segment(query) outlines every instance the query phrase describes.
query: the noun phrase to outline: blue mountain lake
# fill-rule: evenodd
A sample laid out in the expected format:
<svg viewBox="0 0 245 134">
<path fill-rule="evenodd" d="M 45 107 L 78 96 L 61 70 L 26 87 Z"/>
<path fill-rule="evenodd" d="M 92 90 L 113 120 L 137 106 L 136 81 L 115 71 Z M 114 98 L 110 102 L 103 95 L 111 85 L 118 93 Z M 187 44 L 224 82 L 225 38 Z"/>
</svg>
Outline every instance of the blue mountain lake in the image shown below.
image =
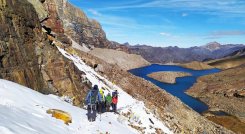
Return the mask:
<svg viewBox="0 0 245 134">
<path fill-rule="evenodd" d="M 192 97 L 186 94 L 185 91 L 191 87 L 196 81 L 198 77 L 214 73 L 220 72 L 220 70 L 218 69 L 199 70 L 195 70 L 184 68 L 179 66 L 171 65 L 164 65 L 152 64 L 152 65 L 140 68 L 129 70 L 129 72 L 135 75 L 151 82 L 161 88 L 164 89 L 171 94 L 177 97 L 183 102 L 194 110 L 200 113 L 204 113 L 203 112 L 208 110 L 208 106 L 204 103 L 195 98 Z M 192 74 L 192 76 L 181 77 L 176 79 L 176 83 L 174 84 L 169 84 L 158 81 L 147 76 L 149 74 L 154 72 L 158 72 L 160 71 L 167 71 L 182 72 L 186 72 Z"/>
</svg>

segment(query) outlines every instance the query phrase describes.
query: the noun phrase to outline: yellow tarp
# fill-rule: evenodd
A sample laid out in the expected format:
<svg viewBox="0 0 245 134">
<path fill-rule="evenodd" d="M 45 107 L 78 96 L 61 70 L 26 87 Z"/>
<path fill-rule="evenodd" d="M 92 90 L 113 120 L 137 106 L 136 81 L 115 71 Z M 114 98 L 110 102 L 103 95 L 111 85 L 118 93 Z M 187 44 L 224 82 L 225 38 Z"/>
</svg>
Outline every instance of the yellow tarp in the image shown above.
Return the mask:
<svg viewBox="0 0 245 134">
<path fill-rule="evenodd" d="M 70 125 L 67 123 L 72 123 L 72 118 L 70 114 L 64 111 L 56 109 L 50 109 L 46 111 L 48 114 L 52 114 L 52 117 L 55 117 L 57 119 L 63 120 L 66 125 Z"/>
</svg>

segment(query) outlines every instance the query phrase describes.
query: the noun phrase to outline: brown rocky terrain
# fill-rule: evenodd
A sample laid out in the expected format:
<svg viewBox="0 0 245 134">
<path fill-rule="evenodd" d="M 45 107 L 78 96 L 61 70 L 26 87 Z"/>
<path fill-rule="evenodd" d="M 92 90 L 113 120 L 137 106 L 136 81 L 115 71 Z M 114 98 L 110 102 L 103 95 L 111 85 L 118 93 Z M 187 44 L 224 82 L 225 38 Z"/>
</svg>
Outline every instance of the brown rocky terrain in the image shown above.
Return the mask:
<svg viewBox="0 0 245 134">
<path fill-rule="evenodd" d="M 209 107 L 211 111 L 223 111 L 239 119 L 238 120 L 237 122 L 241 121 L 241 122 L 245 123 L 245 69 L 245 65 L 241 65 L 241 66 L 225 70 L 221 72 L 198 78 L 197 83 L 187 91 L 188 94 L 201 100 L 206 103 Z M 223 122 L 226 123 L 228 122 Z"/>
<path fill-rule="evenodd" d="M 122 51 L 112 50 L 114 49 L 108 49 L 96 48 L 88 52 L 91 54 L 111 64 L 115 64 L 119 66 L 121 68 L 125 70 L 128 70 L 145 66 L 150 65 L 150 63 L 144 59 L 139 55 L 131 54 L 126 53 Z"/>
<path fill-rule="evenodd" d="M 42 1 L 48 12 L 48 18 L 42 21 L 42 26 L 36 9 L 29 3 L 25 0 L 0 0 L 0 27 L 3 32 L 0 33 L 0 55 L 1 59 L 0 74 L 0 78 L 10 80 L 44 93 L 52 93 L 60 96 L 63 95 L 67 95 L 74 98 L 74 104 L 79 105 L 84 99 L 84 97 L 90 87 L 90 83 L 83 82 L 82 78 L 83 72 L 79 71 L 73 63 L 67 59 L 63 57 L 57 49 L 55 45 L 63 46 L 67 51 L 71 52 L 76 51 L 71 48 L 71 40 L 65 35 L 66 28 L 63 27 L 64 23 L 61 16 L 57 11 L 63 8 L 57 8 L 61 5 L 68 5 L 61 0 L 50 0 Z M 148 108 L 152 109 L 152 112 L 170 127 L 174 133 L 232 133 L 232 132 L 204 118 L 181 102 L 180 100 L 161 89 L 160 89 L 151 83 L 140 78 L 136 77 L 121 69 L 116 65 L 112 65 L 85 52 L 77 51 L 76 53 L 83 58 L 86 63 L 115 83 L 134 97 L 145 102 Z M 94 44 L 98 44 L 99 38 L 97 40 L 92 37 L 83 40 L 86 42 L 95 41 Z M 41 30 L 43 26 L 45 30 Z M 42 32 L 46 30 L 46 34 Z"/>
<path fill-rule="evenodd" d="M 237 55 L 231 56 L 216 60 L 214 60 L 206 62 L 208 65 L 218 68 L 222 69 L 226 69 L 236 67 L 241 65 L 245 63 L 245 56 L 244 54 L 240 55 L 241 54 Z"/>
<path fill-rule="evenodd" d="M 160 72 L 155 72 L 147 75 L 147 76 L 159 81 L 166 83 L 172 84 L 176 83 L 176 78 L 179 77 L 191 76 L 191 74 L 183 72 L 167 72 L 164 71 Z"/>
<path fill-rule="evenodd" d="M 193 61 L 193 62 L 182 64 L 180 64 L 180 66 L 191 69 L 196 70 L 202 70 L 215 68 L 211 66 L 201 62 Z"/>
<path fill-rule="evenodd" d="M 208 119 L 227 128 L 235 132 L 236 133 L 240 134 L 244 134 L 245 132 L 245 123 L 241 121 L 236 117 L 232 116 L 228 115 L 230 116 L 222 116 L 210 115 L 212 116 L 207 116 Z"/>
</svg>

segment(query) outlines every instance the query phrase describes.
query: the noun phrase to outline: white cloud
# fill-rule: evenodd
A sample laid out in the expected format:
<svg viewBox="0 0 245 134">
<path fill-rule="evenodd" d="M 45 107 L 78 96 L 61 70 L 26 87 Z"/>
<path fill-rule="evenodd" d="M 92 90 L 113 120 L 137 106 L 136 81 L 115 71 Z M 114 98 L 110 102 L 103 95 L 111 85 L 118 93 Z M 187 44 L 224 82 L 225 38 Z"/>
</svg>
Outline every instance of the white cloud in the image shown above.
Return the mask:
<svg viewBox="0 0 245 134">
<path fill-rule="evenodd" d="M 185 17 L 189 15 L 186 13 L 182 13 L 182 17 Z"/>
<path fill-rule="evenodd" d="M 165 0 L 167 1 L 159 0 L 153 0 L 149 2 L 145 1 L 140 2 L 142 3 L 132 4 L 123 4 L 118 6 L 114 6 L 103 8 L 97 9 L 100 10 L 120 10 L 124 9 L 141 8 L 164 8 L 173 9 L 173 11 L 194 11 L 198 13 L 205 14 L 216 15 L 220 16 L 221 15 L 225 17 L 245 17 L 245 1 L 243 0 L 228 0 L 224 1 L 210 0 Z"/>
<path fill-rule="evenodd" d="M 170 33 L 162 32 L 161 31 L 160 35 L 168 37 L 172 35 Z"/>
<path fill-rule="evenodd" d="M 88 13 L 89 12 L 94 15 L 97 16 L 102 16 L 102 14 L 97 11 L 93 9 L 88 9 Z"/>
</svg>

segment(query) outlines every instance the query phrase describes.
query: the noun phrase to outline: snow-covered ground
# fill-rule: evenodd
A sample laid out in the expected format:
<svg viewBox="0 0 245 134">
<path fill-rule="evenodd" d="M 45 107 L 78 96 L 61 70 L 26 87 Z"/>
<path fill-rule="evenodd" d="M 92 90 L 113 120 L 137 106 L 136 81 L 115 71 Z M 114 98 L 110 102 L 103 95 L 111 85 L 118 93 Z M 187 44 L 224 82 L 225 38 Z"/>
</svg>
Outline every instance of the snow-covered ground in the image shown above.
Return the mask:
<svg viewBox="0 0 245 134">
<path fill-rule="evenodd" d="M 108 133 L 113 134 L 148 133 L 155 133 L 155 129 L 160 129 L 166 133 L 171 133 L 167 127 L 151 113 L 149 109 L 145 108 L 144 103 L 133 98 L 121 89 L 98 74 L 91 68 L 84 63 L 78 56 L 72 55 L 58 47 L 59 51 L 66 57 L 74 62 L 77 67 L 86 74 L 86 78 L 94 85 L 97 84 L 100 88 L 102 87 L 106 89 L 105 94 L 116 89 L 118 90 L 119 94 L 118 110 L 120 114 L 115 114 L 110 112 L 101 114 L 101 121 L 99 114 L 95 122 L 89 122 L 86 115 L 87 111 L 84 109 L 79 108 L 63 101 L 59 97 L 52 95 L 44 95 L 35 91 L 12 82 L 0 79 L 0 134 L 79 134 Z M 66 125 L 60 120 L 54 118 L 45 111 L 49 109 L 58 109 L 69 113 L 72 117 L 72 123 Z M 142 128 L 141 132 L 131 127 L 131 126 Z"/>
<path fill-rule="evenodd" d="M 53 95 L 44 95 L 35 91 L 12 82 L 4 80 L 0 80 L 0 134 L 74 134 L 97 133 L 103 133 L 107 132 L 112 133 L 135 133 L 135 131 L 127 126 L 117 121 L 118 116 L 112 113 L 101 114 L 101 121 L 97 118 L 96 122 L 87 122 L 86 110 L 73 106 L 70 104 L 63 101 L 58 97 Z M 59 109 L 67 112 L 71 114 L 72 118 L 72 122 L 69 126 L 64 124 L 63 121 L 54 118 L 49 114 L 45 111 L 49 109 Z M 111 122 L 111 124 L 108 123 Z"/>
</svg>

